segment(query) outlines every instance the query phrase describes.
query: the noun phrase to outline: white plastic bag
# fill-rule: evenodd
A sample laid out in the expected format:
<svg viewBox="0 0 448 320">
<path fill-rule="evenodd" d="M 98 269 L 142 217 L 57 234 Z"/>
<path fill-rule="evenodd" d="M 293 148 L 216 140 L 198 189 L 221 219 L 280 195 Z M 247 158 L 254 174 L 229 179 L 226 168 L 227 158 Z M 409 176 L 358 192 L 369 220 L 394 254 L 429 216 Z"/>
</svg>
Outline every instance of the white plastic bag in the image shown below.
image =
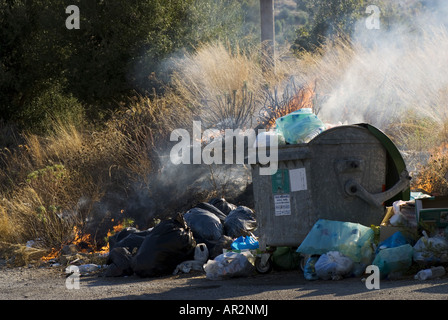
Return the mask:
<svg viewBox="0 0 448 320">
<path fill-rule="evenodd" d="M 206 278 L 210 280 L 222 280 L 227 278 L 236 277 L 240 277 L 249 276 L 253 272 L 254 268 L 254 256 L 248 251 L 244 251 L 240 253 L 232 252 L 226 252 L 218 256 L 214 260 L 210 260 L 204 265 L 204 269 L 206 273 Z"/>
<path fill-rule="evenodd" d="M 194 260 L 201 261 L 199 262 L 206 263 L 207 261 L 209 256 L 209 252 L 207 247 L 205 243 L 198 243 L 195 249 L 194 256 Z"/>
<path fill-rule="evenodd" d="M 322 255 L 321 255 L 315 264 L 315 271 L 318 277 L 324 280 L 328 280 L 330 279 L 334 280 L 338 280 L 350 274 L 354 264 L 352 260 L 348 257 L 344 255 L 337 251 L 331 251 L 327 253 Z"/>
<path fill-rule="evenodd" d="M 413 248 L 413 260 L 418 263 L 423 264 L 429 264 L 443 263 L 448 262 L 448 240 L 442 236 L 428 237 L 427 232 L 423 231 L 423 236 L 416 243 Z"/>
</svg>

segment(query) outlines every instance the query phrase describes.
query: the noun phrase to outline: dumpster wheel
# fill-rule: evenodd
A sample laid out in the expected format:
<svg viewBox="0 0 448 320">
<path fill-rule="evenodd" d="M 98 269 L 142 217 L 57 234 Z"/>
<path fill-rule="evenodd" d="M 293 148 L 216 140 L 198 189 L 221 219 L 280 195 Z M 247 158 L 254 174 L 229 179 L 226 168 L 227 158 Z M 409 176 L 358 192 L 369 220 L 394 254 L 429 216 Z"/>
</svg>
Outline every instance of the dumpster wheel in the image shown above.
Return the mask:
<svg viewBox="0 0 448 320">
<path fill-rule="evenodd" d="M 255 262 L 255 267 L 257 272 L 261 274 L 266 274 L 272 271 L 273 267 L 273 264 L 271 258 L 271 254 L 267 253 L 264 253 L 256 257 Z"/>
</svg>

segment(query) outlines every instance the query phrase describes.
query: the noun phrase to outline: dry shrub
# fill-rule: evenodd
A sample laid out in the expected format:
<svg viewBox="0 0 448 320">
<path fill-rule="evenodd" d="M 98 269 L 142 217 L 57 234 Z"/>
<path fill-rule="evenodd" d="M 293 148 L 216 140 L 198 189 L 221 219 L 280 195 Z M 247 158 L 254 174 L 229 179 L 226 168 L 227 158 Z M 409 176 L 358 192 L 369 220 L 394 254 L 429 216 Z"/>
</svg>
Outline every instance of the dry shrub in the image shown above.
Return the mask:
<svg viewBox="0 0 448 320">
<path fill-rule="evenodd" d="M 56 122 L 53 133 L 46 136 L 24 135 L 25 143 L 12 150 L 4 149 L 1 156 L 3 170 L 0 171 L 0 193 L 3 199 L 0 208 L 0 219 L 1 239 L 5 241 L 20 242 L 40 238 L 47 247 L 57 247 L 63 243 L 73 241 L 73 226 L 82 229 L 89 217 L 95 214 L 95 203 L 100 203 L 105 197 L 125 199 L 135 188 L 149 185 L 148 175 L 158 167 L 156 162 L 158 146 L 163 144 L 172 129 L 179 123 L 188 119 L 188 113 L 174 102 L 164 98 L 151 99 L 144 97 L 137 97 L 132 105 L 114 114 L 101 131 L 92 131 L 77 127 L 70 123 Z M 109 209 L 119 212 L 121 208 Z"/>
<path fill-rule="evenodd" d="M 233 50 L 221 43 L 213 43 L 201 46 L 195 52 L 173 62 L 176 70 L 173 76 L 172 84 L 174 92 L 186 106 L 190 106 L 201 119 L 203 124 L 206 128 L 213 127 L 241 128 L 250 127 L 255 123 L 254 118 L 265 100 L 267 91 L 280 86 L 287 80 L 295 68 L 291 66 L 296 60 L 288 59 L 286 52 L 281 52 L 276 56 L 275 69 L 264 71 L 261 64 L 259 48 L 249 48 L 244 51 L 237 47 Z"/>
<path fill-rule="evenodd" d="M 448 195 L 448 145 L 445 143 L 439 147 L 434 149 L 434 150 L 431 154 L 428 162 L 419 166 L 418 172 L 411 181 L 411 187 L 412 189 L 424 191 L 433 195 Z"/>
</svg>

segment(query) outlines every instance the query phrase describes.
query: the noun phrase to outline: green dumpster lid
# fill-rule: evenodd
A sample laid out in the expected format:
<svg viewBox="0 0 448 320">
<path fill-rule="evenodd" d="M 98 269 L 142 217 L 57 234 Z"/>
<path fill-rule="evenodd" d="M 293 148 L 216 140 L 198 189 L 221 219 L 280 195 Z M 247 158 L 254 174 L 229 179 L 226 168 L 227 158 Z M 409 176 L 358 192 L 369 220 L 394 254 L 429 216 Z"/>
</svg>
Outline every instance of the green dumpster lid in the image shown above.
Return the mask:
<svg viewBox="0 0 448 320">
<path fill-rule="evenodd" d="M 386 189 L 391 188 L 395 183 L 399 181 L 401 172 L 406 169 L 406 165 L 404 160 L 400 152 L 397 148 L 395 144 L 390 139 L 387 135 L 377 128 L 369 124 L 365 123 L 355 124 L 362 127 L 367 129 L 379 140 L 386 150 L 387 154 L 387 158 Z M 391 205 L 394 201 L 399 200 L 407 201 L 410 200 L 410 188 L 402 191 L 398 194 L 386 202 L 386 205 Z"/>
</svg>

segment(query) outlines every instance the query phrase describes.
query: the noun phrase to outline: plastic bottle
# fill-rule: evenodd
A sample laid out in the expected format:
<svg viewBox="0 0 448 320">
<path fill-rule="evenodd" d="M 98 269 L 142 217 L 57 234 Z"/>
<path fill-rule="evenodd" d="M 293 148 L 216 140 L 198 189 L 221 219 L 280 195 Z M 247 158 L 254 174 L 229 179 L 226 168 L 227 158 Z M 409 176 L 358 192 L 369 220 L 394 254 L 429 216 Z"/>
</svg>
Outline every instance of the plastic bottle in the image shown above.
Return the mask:
<svg viewBox="0 0 448 320">
<path fill-rule="evenodd" d="M 429 269 L 422 270 L 417 273 L 414 278 L 420 280 L 434 279 L 442 276 L 445 275 L 446 272 L 444 267 L 443 266 L 439 266 L 437 267 L 432 267 Z"/>
</svg>

